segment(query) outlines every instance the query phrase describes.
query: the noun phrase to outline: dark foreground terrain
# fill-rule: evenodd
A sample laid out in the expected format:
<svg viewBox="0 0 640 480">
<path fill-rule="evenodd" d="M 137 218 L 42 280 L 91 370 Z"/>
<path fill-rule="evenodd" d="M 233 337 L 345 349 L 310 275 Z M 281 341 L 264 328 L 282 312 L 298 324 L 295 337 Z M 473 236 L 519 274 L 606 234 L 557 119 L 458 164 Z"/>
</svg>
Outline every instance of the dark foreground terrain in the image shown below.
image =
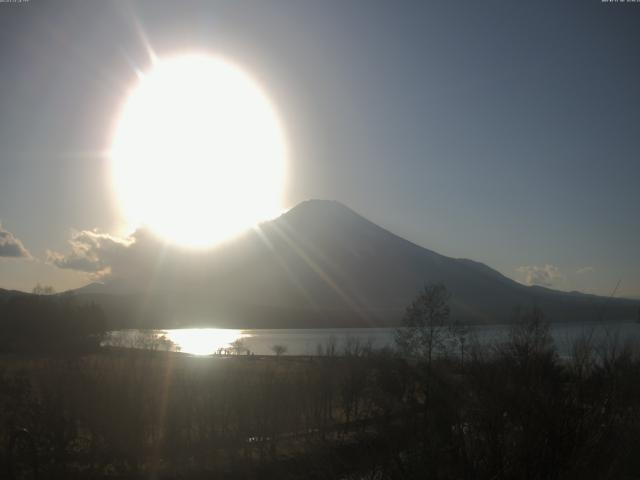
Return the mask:
<svg viewBox="0 0 640 480">
<path fill-rule="evenodd" d="M 559 360 L 544 323 L 532 318 L 515 325 L 508 342 L 490 347 L 468 346 L 430 360 L 423 357 L 403 358 L 391 352 L 373 352 L 354 343 L 340 352 L 326 351 L 325 357 L 261 357 L 201 358 L 166 352 L 107 350 L 70 354 L 6 353 L 0 356 L 0 446 L 2 453 L 2 478 L 38 478 L 190 479 L 211 478 L 411 479 L 416 478 L 468 479 L 638 478 L 640 474 L 640 357 L 635 349 L 612 338 L 606 345 L 592 345 L 587 338 L 575 344 L 573 358 Z"/>
</svg>

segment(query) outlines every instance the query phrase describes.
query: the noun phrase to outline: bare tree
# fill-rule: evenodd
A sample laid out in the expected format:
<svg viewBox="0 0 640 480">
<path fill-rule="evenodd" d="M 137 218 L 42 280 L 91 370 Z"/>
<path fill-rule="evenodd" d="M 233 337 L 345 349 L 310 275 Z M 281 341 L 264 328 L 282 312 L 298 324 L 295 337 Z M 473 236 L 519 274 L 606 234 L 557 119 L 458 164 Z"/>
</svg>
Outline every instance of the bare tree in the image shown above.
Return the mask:
<svg viewBox="0 0 640 480">
<path fill-rule="evenodd" d="M 424 286 L 418 295 L 408 307 L 403 319 L 403 327 L 396 330 L 396 344 L 402 353 L 412 356 L 416 355 L 426 359 L 429 366 L 431 365 L 433 354 L 442 344 L 446 332 L 443 328 L 449 319 L 450 313 L 449 301 L 450 295 L 443 284 L 430 284 Z"/>
<path fill-rule="evenodd" d="M 461 368 L 464 368 L 464 363 L 465 347 L 467 343 L 470 330 L 469 326 L 456 321 L 450 324 L 448 330 L 448 334 L 451 342 L 454 349 L 458 350 L 460 355 L 460 362 Z"/>
<path fill-rule="evenodd" d="M 243 339 L 238 339 L 236 340 L 230 344 L 230 351 L 235 355 L 240 355 L 249 352 Z"/>
<path fill-rule="evenodd" d="M 36 295 L 51 295 L 55 294 L 55 289 L 51 286 L 46 285 L 42 285 L 39 283 L 32 289 L 32 293 Z"/>
<path fill-rule="evenodd" d="M 286 353 L 287 351 L 287 347 L 283 345 L 280 345 L 276 344 L 271 347 L 271 349 L 276 356 L 279 357 Z"/>
<path fill-rule="evenodd" d="M 316 348 L 316 352 L 317 356 L 321 356 L 334 357 L 337 353 L 337 338 L 333 335 L 329 336 L 324 345 L 321 343 L 317 343 Z"/>
<path fill-rule="evenodd" d="M 545 319 L 543 311 L 536 305 L 531 308 L 522 310 L 516 309 L 516 321 L 512 325 L 509 332 L 509 341 L 506 347 L 514 357 L 525 359 L 535 356 L 547 355 L 551 355 L 555 353 L 555 348 L 551 331 L 550 323 Z"/>
</svg>

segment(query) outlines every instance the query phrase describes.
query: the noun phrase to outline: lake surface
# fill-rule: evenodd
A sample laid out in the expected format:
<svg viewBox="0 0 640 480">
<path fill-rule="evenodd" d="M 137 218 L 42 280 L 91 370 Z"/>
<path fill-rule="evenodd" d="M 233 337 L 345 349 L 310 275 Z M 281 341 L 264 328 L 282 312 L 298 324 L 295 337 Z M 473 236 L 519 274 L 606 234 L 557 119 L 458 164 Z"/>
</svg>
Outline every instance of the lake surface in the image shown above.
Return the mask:
<svg viewBox="0 0 640 480">
<path fill-rule="evenodd" d="M 244 354 L 248 352 L 258 355 L 274 355 L 273 347 L 277 345 L 284 347 L 287 355 L 323 355 L 329 350 L 341 355 L 347 349 L 356 349 L 393 347 L 395 328 L 342 328 L 320 329 L 253 329 L 243 330 L 204 328 L 149 330 L 123 330 L 110 332 L 102 345 L 137 348 L 178 351 L 195 355 L 230 354 Z M 550 329 L 561 357 L 570 355 L 572 343 L 581 338 L 590 337 L 595 344 L 618 342 L 640 342 L 640 324 L 633 322 L 594 323 L 571 323 L 553 324 Z M 508 338 L 509 325 L 484 325 L 471 327 L 470 338 L 475 338 L 481 344 L 489 344 L 503 341 Z"/>
</svg>

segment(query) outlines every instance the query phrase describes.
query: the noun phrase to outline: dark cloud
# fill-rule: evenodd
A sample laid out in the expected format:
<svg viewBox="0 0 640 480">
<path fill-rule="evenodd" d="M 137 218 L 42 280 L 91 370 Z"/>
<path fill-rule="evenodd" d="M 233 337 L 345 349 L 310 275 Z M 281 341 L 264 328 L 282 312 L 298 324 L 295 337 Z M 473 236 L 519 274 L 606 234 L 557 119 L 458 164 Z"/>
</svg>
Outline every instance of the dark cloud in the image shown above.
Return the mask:
<svg viewBox="0 0 640 480">
<path fill-rule="evenodd" d="M 70 251 L 63 253 L 51 251 L 47 251 L 47 262 L 60 268 L 80 271 L 88 273 L 92 279 L 108 281 L 116 279 L 125 281 L 137 286 L 148 284 L 149 279 L 157 275 L 160 268 L 167 278 L 177 269 L 189 267 L 184 254 L 167 246 L 165 242 L 144 229 L 139 229 L 130 236 L 122 238 L 93 230 L 86 230 L 74 232 L 69 241 Z"/>
<path fill-rule="evenodd" d="M 111 235 L 95 231 L 83 230 L 85 231 L 74 232 L 69 242 L 71 249 L 70 253 L 64 254 L 47 250 L 47 261 L 60 268 L 77 270 L 89 273 L 95 278 L 101 278 L 111 274 L 111 262 L 126 254 L 127 249 L 135 242 L 134 238 L 121 239 Z"/>
<path fill-rule="evenodd" d="M 68 252 L 47 251 L 47 262 L 60 268 L 85 272 L 94 280 L 123 291 L 138 291 L 164 287 L 175 289 L 176 285 L 191 286 L 198 284 L 210 276 L 212 271 L 224 271 L 240 258 L 244 258 L 254 250 L 259 239 L 252 236 L 253 242 L 240 242 L 235 246 L 221 244 L 204 250 L 188 248 L 170 244 L 145 228 L 140 228 L 129 236 L 123 238 L 93 230 L 76 231 L 70 236 Z M 218 255 L 219 248 L 225 250 L 224 255 Z"/>
<path fill-rule="evenodd" d="M 14 236 L 11 232 L 3 229 L 0 223 L 0 257 L 25 258 L 31 258 L 30 254 L 19 239 Z"/>
</svg>

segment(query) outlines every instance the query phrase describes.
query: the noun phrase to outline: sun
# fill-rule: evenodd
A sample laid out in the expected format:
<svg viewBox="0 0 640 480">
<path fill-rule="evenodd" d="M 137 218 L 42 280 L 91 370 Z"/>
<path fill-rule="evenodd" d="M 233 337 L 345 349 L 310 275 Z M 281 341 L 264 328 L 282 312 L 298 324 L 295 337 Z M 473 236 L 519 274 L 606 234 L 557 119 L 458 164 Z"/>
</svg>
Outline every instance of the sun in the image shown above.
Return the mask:
<svg viewBox="0 0 640 480">
<path fill-rule="evenodd" d="M 120 206 L 130 227 L 146 226 L 169 241 L 188 246 L 209 246 L 231 237 L 263 220 L 272 218 L 281 212 L 286 164 L 285 136 L 278 117 L 270 101 L 255 81 L 241 69 L 223 59 L 200 54 L 191 54 L 156 60 L 151 70 L 141 76 L 124 103 L 115 131 L 111 151 L 113 185 Z"/>
</svg>

